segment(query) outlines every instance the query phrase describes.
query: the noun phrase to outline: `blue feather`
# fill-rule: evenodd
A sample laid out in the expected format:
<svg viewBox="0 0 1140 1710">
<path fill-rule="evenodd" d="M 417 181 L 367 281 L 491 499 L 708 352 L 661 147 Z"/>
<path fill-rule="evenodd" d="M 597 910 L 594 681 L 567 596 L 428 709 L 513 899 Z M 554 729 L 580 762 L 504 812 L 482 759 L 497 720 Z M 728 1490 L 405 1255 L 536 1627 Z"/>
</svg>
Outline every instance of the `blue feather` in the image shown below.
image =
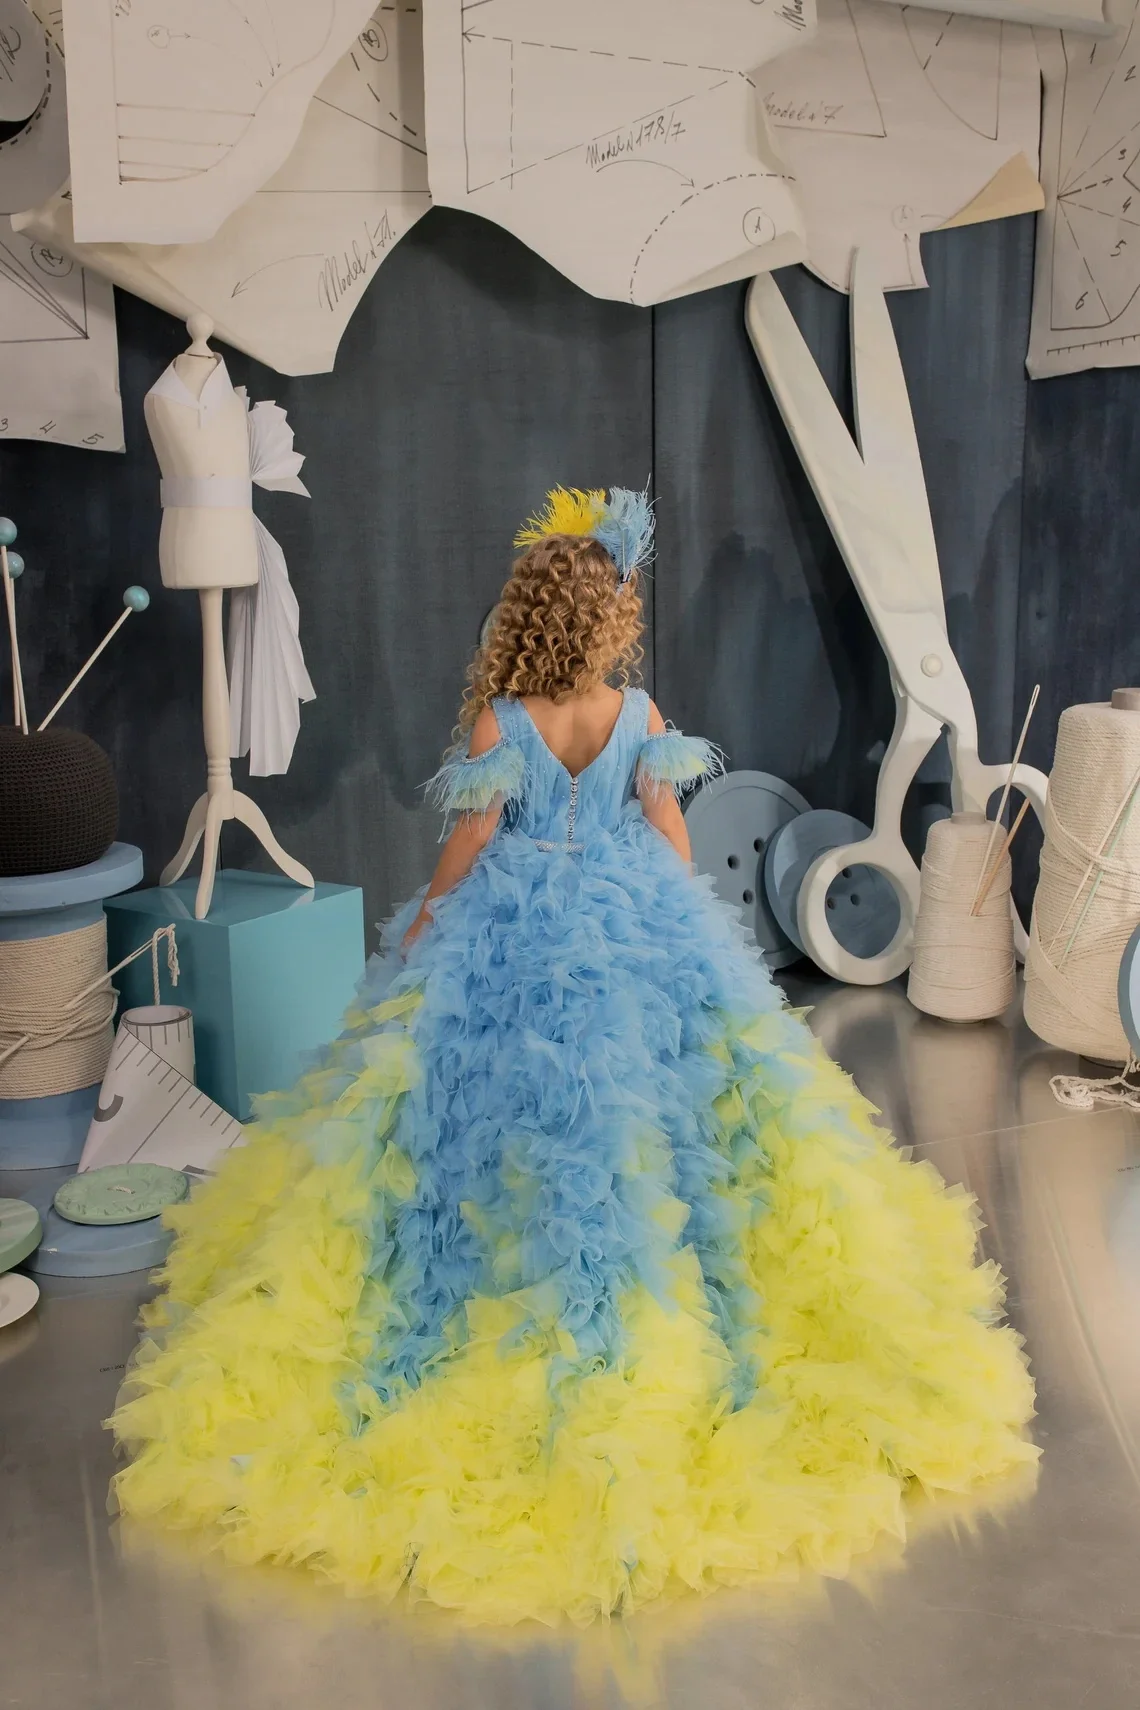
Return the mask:
<svg viewBox="0 0 1140 1710">
<path fill-rule="evenodd" d="M 497 800 L 510 801 L 519 799 L 524 789 L 526 770 L 525 759 L 520 749 L 502 736 L 489 750 L 473 759 L 451 753 L 426 786 L 428 800 L 448 814 L 486 812 Z"/>
<path fill-rule="evenodd" d="M 601 518 L 593 531 L 594 536 L 612 557 L 622 581 L 626 581 L 636 570 L 646 568 L 654 556 L 655 519 L 647 488 L 644 492 L 616 487 L 611 489 Z"/>
<path fill-rule="evenodd" d="M 670 787 L 677 796 L 700 780 L 709 780 L 725 772 L 724 755 L 716 746 L 700 738 L 689 737 L 677 730 L 669 728 L 646 738 L 640 750 L 637 769 L 639 790 L 642 784 Z"/>
</svg>

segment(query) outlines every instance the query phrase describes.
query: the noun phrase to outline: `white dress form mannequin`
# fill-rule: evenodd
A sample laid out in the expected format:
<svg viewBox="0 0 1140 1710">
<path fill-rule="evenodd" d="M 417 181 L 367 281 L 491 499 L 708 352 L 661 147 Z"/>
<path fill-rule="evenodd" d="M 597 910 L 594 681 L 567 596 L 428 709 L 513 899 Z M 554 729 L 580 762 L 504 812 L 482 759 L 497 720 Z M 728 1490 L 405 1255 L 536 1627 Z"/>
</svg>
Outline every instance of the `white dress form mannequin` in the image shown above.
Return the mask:
<svg viewBox="0 0 1140 1710">
<path fill-rule="evenodd" d="M 222 825 L 232 818 L 247 826 L 285 876 L 308 889 L 315 884 L 310 872 L 280 847 L 258 805 L 233 786 L 230 759 L 230 708 L 223 633 L 223 590 L 256 584 L 259 572 L 252 510 L 248 501 L 250 460 L 246 406 L 227 383 L 216 386 L 217 398 L 205 398 L 207 385 L 223 363 L 206 342 L 214 326 L 207 316 L 194 315 L 186 322 L 193 343 L 171 366 L 186 398 L 156 388 L 144 400 L 144 413 L 166 488 L 176 493 L 179 483 L 232 481 L 235 487 L 235 504 L 171 504 L 166 494 L 159 543 L 160 571 L 165 586 L 199 591 L 203 636 L 203 725 L 207 762 L 207 789 L 193 805 L 179 851 L 161 874 L 161 885 L 172 885 L 183 873 L 204 837 L 202 871 L 195 903 L 195 918 L 205 919 L 212 899 Z"/>
</svg>

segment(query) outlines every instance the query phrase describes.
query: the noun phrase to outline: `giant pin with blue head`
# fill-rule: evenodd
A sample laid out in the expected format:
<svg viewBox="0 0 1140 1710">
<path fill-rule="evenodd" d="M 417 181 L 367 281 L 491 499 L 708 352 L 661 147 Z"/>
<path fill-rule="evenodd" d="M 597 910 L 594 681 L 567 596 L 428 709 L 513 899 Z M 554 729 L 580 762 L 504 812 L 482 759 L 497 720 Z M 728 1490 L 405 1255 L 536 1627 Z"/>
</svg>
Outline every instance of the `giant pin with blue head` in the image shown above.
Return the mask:
<svg viewBox="0 0 1140 1710">
<path fill-rule="evenodd" d="M 37 728 L 41 732 L 47 727 L 98 658 L 133 613 L 141 613 L 149 607 L 150 597 L 145 588 L 133 584 L 125 590 L 123 596 L 123 611 L 77 673 Z"/>
<path fill-rule="evenodd" d="M 22 574 L 24 567 L 23 559 L 18 553 L 10 551 L 17 537 L 17 525 L 9 518 L 0 516 L 0 576 L 2 576 L 9 632 L 14 710 L 14 724 L 27 734 L 28 728 L 24 700 L 14 593 L 14 580 Z"/>
</svg>

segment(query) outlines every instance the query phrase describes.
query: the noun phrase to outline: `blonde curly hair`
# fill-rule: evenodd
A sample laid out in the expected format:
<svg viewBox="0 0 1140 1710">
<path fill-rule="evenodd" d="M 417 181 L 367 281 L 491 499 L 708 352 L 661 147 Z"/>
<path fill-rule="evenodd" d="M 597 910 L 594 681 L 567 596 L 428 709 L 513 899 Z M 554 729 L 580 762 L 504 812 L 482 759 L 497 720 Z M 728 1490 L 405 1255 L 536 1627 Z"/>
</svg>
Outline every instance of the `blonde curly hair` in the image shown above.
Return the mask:
<svg viewBox="0 0 1140 1710">
<path fill-rule="evenodd" d="M 471 663 L 458 721 L 459 734 L 469 732 L 480 711 L 496 696 L 540 696 L 559 702 L 612 679 L 624 687 L 642 661 L 643 616 L 638 573 L 621 583 L 613 559 L 595 538 L 557 533 L 535 542 L 516 560 L 495 612 L 491 631 Z"/>
</svg>

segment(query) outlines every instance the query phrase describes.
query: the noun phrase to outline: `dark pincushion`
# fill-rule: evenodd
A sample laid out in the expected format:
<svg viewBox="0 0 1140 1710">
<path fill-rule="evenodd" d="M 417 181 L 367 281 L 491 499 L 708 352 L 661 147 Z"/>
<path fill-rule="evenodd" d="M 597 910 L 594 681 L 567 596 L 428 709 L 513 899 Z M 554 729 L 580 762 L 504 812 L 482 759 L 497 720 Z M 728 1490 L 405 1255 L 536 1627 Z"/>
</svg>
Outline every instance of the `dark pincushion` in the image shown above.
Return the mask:
<svg viewBox="0 0 1140 1710">
<path fill-rule="evenodd" d="M 13 726 L 0 726 L 0 878 L 57 872 L 87 864 L 100 858 L 115 840 L 118 826 L 118 796 L 110 761 L 101 747 L 80 732 L 54 727 L 25 736 Z"/>
</svg>

